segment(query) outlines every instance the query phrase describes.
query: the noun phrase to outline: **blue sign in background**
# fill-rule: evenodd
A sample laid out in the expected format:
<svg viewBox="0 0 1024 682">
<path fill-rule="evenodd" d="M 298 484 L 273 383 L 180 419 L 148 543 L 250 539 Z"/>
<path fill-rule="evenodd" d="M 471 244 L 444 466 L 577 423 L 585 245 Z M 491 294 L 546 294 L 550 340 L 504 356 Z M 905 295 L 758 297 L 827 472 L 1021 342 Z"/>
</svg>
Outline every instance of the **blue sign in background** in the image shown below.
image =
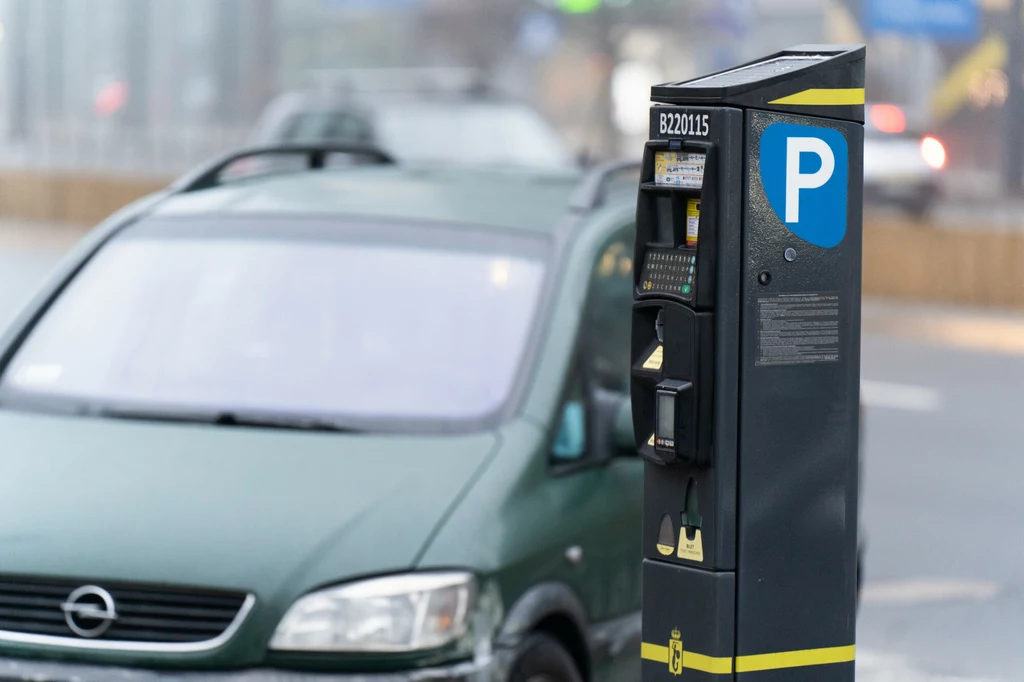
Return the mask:
<svg viewBox="0 0 1024 682">
<path fill-rule="evenodd" d="M 830 249 L 842 242 L 847 226 L 848 170 L 848 144 L 843 134 L 834 129 L 786 123 L 773 123 L 763 131 L 760 142 L 760 174 L 765 193 L 774 211 L 786 227 L 798 237 L 817 246 Z M 794 168 L 789 168 L 790 139 L 794 139 L 796 147 L 801 141 L 809 139 L 820 147 L 822 142 L 827 148 L 820 150 L 826 157 L 831 150 L 831 173 L 817 182 L 801 182 L 810 178 L 820 171 L 824 172 L 822 154 L 808 151 L 799 154 Z M 792 181 L 795 192 L 787 192 Z"/>
<path fill-rule="evenodd" d="M 980 30 L 980 15 L 979 0 L 864 0 L 864 27 L 870 33 L 893 33 L 926 37 L 951 42 L 972 42 L 978 38 Z"/>
</svg>

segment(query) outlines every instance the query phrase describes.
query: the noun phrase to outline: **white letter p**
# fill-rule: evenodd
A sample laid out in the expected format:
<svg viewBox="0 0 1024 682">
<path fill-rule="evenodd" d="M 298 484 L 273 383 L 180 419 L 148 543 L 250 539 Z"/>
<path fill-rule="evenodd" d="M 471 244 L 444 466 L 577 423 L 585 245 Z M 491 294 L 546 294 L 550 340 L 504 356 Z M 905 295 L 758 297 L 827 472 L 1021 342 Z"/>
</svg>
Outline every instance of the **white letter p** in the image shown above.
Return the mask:
<svg viewBox="0 0 1024 682">
<path fill-rule="evenodd" d="M 815 189 L 821 187 L 832 177 L 835 167 L 835 159 L 832 150 L 824 140 L 816 137 L 789 137 L 787 142 L 786 189 L 785 220 L 786 224 L 799 222 L 799 194 L 801 189 Z M 821 166 L 816 172 L 809 174 L 800 174 L 800 163 L 801 153 L 815 153 L 821 160 Z"/>
</svg>

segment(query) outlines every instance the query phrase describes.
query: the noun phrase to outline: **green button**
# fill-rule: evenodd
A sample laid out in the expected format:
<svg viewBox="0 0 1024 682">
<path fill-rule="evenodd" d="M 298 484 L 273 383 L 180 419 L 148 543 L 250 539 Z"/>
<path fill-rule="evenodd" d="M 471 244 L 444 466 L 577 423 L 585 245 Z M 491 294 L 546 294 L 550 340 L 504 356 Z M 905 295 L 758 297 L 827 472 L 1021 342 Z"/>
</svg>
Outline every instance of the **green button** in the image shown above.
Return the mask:
<svg viewBox="0 0 1024 682">
<path fill-rule="evenodd" d="M 691 286 L 687 284 L 688 285 L 683 285 L 681 289 L 683 294 L 689 294 L 691 291 Z"/>
</svg>

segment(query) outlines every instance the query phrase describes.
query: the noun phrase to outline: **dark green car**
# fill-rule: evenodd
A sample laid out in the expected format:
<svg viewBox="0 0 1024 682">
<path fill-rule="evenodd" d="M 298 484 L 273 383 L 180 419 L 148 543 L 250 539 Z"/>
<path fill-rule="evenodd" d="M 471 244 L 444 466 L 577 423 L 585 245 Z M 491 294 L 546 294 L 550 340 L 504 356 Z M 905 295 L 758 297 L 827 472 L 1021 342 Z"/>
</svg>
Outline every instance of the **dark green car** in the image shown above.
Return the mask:
<svg viewBox="0 0 1024 682">
<path fill-rule="evenodd" d="M 372 150 L 345 156 L 371 162 L 327 169 L 323 150 L 291 149 L 311 169 L 230 180 L 229 162 L 216 164 L 121 212 L 96 229 L 65 260 L 0 340 L 0 680 L 280 680 L 506 680 L 517 682 L 627 681 L 639 678 L 641 461 L 636 458 L 627 408 L 636 169 L 604 168 L 589 174 L 399 167 Z M 614 191 L 615 170 L 626 170 L 628 192 Z"/>
</svg>

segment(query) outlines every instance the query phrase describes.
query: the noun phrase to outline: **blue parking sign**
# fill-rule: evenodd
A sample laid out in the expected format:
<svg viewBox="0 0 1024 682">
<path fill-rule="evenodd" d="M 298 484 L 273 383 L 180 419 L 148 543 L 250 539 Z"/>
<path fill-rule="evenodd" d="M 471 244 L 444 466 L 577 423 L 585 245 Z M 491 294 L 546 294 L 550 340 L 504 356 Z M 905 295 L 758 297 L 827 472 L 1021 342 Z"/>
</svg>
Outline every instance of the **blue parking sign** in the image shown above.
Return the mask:
<svg viewBox="0 0 1024 682">
<path fill-rule="evenodd" d="M 843 241 L 847 227 L 848 175 L 848 144 L 843 134 L 835 129 L 779 122 L 769 125 L 762 134 L 760 142 L 760 177 L 769 203 L 780 220 L 793 234 L 807 242 L 823 248 L 833 248 Z"/>
<path fill-rule="evenodd" d="M 953 42 L 971 42 L 977 39 L 980 31 L 980 15 L 979 0 L 864 0 L 864 26 L 869 33 L 892 33 L 919 36 Z"/>
</svg>

